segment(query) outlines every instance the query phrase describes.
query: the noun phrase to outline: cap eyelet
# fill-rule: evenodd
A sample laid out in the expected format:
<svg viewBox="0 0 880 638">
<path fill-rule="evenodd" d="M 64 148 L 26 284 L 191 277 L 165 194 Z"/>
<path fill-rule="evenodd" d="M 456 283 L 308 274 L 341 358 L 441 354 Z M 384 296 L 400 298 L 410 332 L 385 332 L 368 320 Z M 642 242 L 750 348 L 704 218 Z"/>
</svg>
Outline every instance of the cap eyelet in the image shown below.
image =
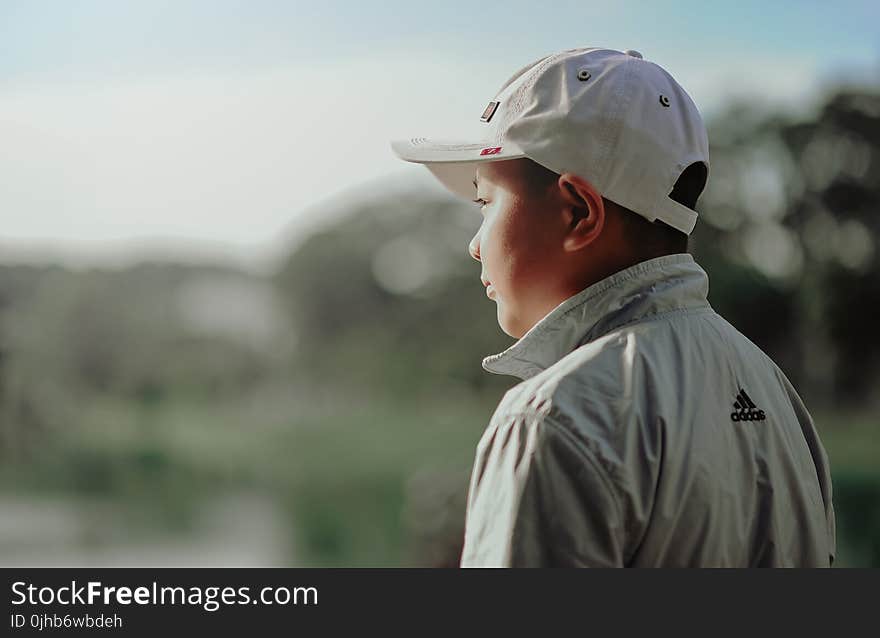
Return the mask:
<svg viewBox="0 0 880 638">
<path fill-rule="evenodd" d="M 581 81 L 586 81 L 590 79 L 591 75 L 590 71 L 586 68 L 580 68 L 577 73 L 577 78 Z"/>
<path fill-rule="evenodd" d="M 659 102 L 662 106 L 666 107 L 670 107 L 670 102 L 669 98 L 664 95 L 661 94 L 659 97 Z"/>
</svg>

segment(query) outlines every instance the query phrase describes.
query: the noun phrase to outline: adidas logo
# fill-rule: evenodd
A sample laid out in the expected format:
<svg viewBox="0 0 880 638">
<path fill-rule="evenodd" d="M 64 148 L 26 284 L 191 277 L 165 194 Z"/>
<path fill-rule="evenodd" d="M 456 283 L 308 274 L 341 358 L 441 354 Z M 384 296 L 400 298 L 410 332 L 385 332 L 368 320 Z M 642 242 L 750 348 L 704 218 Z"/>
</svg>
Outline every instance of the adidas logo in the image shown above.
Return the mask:
<svg viewBox="0 0 880 638">
<path fill-rule="evenodd" d="M 758 409 L 744 389 L 740 388 L 733 404 L 734 410 L 731 414 L 732 421 L 761 421 L 766 419 L 766 415 L 764 411 Z"/>
</svg>

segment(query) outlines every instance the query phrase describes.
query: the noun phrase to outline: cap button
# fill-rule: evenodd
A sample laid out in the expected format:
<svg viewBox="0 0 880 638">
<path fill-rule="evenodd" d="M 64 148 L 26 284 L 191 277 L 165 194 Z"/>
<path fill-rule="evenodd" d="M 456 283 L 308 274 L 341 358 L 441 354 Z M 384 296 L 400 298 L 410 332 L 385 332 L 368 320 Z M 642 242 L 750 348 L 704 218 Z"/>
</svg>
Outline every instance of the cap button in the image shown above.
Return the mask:
<svg viewBox="0 0 880 638">
<path fill-rule="evenodd" d="M 625 54 L 635 58 L 642 59 L 643 57 L 641 53 L 638 51 L 629 49 L 623 52 L 625 53 Z"/>
</svg>

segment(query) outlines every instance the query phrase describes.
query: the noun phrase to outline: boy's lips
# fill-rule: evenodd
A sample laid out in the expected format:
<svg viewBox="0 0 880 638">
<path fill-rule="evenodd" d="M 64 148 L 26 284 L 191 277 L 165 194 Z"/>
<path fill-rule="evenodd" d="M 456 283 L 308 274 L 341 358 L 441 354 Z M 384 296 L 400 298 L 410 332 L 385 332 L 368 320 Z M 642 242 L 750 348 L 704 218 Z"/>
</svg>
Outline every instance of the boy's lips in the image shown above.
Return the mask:
<svg viewBox="0 0 880 638">
<path fill-rule="evenodd" d="M 486 295 L 490 298 L 494 292 L 494 288 L 492 287 L 491 283 L 482 277 L 481 276 L 481 281 L 483 284 L 486 290 Z"/>
</svg>

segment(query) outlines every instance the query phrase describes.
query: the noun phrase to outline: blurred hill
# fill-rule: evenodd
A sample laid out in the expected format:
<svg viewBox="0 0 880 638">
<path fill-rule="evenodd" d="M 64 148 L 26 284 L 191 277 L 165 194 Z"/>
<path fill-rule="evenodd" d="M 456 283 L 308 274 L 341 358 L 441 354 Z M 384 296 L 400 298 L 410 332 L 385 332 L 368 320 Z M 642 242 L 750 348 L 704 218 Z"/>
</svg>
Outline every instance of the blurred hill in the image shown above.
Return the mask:
<svg viewBox="0 0 880 638">
<path fill-rule="evenodd" d="M 466 247 L 480 220 L 472 205 L 415 192 L 364 202 L 302 243 L 273 276 L 261 277 L 228 267 L 149 263 L 121 270 L 69 271 L 56 266 L 0 266 L 0 491 L 20 497 L 99 501 L 108 526 L 128 540 L 142 534 L 197 533 L 199 503 L 246 489 L 259 495 L 245 511 L 267 512 L 267 535 L 290 538 L 289 562 L 320 565 L 455 564 L 460 546 L 465 489 L 475 445 L 499 397 L 517 380 L 484 373 L 480 359 L 513 343 L 501 332 Z M 691 249 L 709 273 L 711 305 L 778 361 L 814 413 L 832 458 L 840 523 L 847 539 L 842 559 L 854 565 L 880 561 L 880 418 L 880 342 L 872 332 L 880 319 L 880 257 L 877 250 L 880 192 L 880 95 L 869 89 L 847 89 L 830 96 L 816 119 L 802 122 L 738 105 L 710 125 L 712 167 Z M 29 542 L 27 534 L 4 540 L 0 525 L 0 565 Z"/>
</svg>

